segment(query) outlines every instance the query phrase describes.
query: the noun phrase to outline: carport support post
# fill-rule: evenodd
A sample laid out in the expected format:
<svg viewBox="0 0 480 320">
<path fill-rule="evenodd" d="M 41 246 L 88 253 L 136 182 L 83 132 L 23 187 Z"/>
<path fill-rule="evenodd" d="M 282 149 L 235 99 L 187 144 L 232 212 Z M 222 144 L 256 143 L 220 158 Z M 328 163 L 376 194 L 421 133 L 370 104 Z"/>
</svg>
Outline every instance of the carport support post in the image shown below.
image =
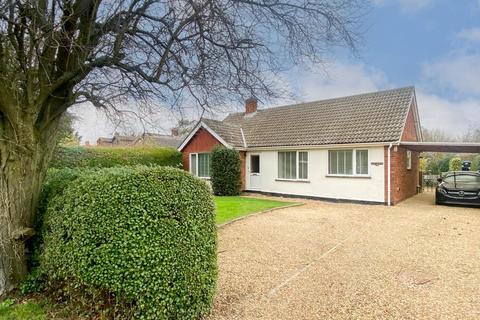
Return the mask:
<svg viewBox="0 0 480 320">
<path fill-rule="evenodd" d="M 393 143 L 390 143 L 388 149 L 388 165 L 387 163 L 388 168 L 388 172 L 387 181 L 388 179 L 387 186 L 387 194 L 388 192 L 387 198 L 388 206 L 391 206 L 391 149 L 393 145 Z"/>
</svg>

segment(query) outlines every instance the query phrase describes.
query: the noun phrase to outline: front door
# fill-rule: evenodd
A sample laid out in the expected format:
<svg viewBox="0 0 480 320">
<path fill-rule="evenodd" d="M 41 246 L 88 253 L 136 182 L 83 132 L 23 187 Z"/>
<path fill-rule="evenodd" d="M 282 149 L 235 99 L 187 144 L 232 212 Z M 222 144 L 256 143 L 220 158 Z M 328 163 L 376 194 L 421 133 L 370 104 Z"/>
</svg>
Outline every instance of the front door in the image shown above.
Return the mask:
<svg viewBox="0 0 480 320">
<path fill-rule="evenodd" d="M 260 189 L 260 155 L 250 155 L 250 184 L 249 188 L 254 190 L 259 189 Z"/>
</svg>

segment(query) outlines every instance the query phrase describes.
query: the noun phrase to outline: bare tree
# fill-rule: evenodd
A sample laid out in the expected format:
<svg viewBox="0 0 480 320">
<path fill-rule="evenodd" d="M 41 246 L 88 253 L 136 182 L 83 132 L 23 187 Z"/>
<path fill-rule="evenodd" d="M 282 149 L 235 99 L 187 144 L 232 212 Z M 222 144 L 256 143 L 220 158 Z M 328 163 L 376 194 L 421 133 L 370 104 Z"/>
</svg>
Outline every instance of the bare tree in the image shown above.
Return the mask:
<svg viewBox="0 0 480 320">
<path fill-rule="evenodd" d="M 251 96 L 270 97 L 279 93 L 274 76 L 282 69 L 306 61 L 321 62 L 327 52 L 336 46 L 354 47 L 359 19 L 362 13 L 362 0 L 93 0 L 0 0 L 0 289 L 0 296 L 18 284 L 26 274 L 24 242 L 32 233 L 31 226 L 39 192 L 54 145 L 60 118 L 71 105 L 88 101 L 101 108 L 116 108 L 127 100 L 155 100 L 171 106 L 179 106 L 185 100 L 204 108 Z"/>
</svg>

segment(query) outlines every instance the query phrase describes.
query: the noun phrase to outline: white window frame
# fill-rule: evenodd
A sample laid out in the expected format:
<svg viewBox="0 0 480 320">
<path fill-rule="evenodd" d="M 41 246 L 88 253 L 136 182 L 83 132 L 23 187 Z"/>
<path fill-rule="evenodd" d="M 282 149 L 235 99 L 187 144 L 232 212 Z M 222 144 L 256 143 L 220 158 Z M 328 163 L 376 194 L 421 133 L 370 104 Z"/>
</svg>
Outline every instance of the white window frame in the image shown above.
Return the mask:
<svg viewBox="0 0 480 320">
<path fill-rule="evenodd" d="M 208 152 L 201 152 L 199 153 L 190 153 L 189 156 L 189 171 L 193 176 L 192 169 L 192 155 L 195 155 L 196 157 L 196 173 L 197 174 L 193 175 L 199 178 L 209 180 L 210 178 L 210 176 L 206 177 L 202 177 L 198 175 L 199 173 L 199 154 L 211 154 Z"/>
<path fill-rule="evenodd" d="M 411 150 L 407 150 L 406 153 L 406 161 L 407 159 L 406 168 L 407 170 L 411 170 L 412 168 L 412 154 Z"/>
<path fill-rule="evenodd" d="M 281 151 L 277 151 L 277 179 L 275 180 L 288 181 L 309 181 L 310 171 L 309 166 L 310 160 L 310 156 L 308 151 L 306 150 L 279 150 Z M 279 157 L 279 153 L 283 153 L 281 152 L 295 152 L 296 154 L 295 162 L 296 170 L 296 178 L 292 179 L 286 178 L 281 178 L 278 176 L 278 172 L 279 160 L 278 162 Z M 299 178 L 300 163 L 299 158 L 299 153 L 307 153 L 307 178 Z"/>
<path fill-rule="evenodd" d="M 339 148 L 337 149 L 328 149 L 327 154 L 327 176 L 334 177 L 370 177 L 370 150 L 366 148 L 348 148 L 342 149 L 344 148 Z M 352 174 L 331 174 L 330 171 L 330 152 L 333 151 L 344 151 L 346 150 L 352 150 Z M 357 151 L 367 151 L 367 174 L 358 174 L 356 171 L 356 155 Z"/>
</svg>

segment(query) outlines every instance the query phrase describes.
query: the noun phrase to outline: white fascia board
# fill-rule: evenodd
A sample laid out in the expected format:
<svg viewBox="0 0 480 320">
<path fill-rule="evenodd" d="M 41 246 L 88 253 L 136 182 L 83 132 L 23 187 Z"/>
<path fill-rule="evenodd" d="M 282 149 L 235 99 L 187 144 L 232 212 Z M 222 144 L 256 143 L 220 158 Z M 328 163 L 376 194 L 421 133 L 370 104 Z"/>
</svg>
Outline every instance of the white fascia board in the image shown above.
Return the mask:
<svg viewBox="0 0 480 320">
<path fill-rule="evenodd" d="M 176 149 L 181 152 L 190 141 L 195 135 L 200 128 L 204 128 L 206 130 L 213 136 L 223 145 L 228 148 L 232 148 L 233 147 L 229 144 L 222 138 L 213 130 L 204 123 L 203 122 L 199 122 L 196 126 L 191 132 L 184 140 L 181 145 Z"/>
</svg>

